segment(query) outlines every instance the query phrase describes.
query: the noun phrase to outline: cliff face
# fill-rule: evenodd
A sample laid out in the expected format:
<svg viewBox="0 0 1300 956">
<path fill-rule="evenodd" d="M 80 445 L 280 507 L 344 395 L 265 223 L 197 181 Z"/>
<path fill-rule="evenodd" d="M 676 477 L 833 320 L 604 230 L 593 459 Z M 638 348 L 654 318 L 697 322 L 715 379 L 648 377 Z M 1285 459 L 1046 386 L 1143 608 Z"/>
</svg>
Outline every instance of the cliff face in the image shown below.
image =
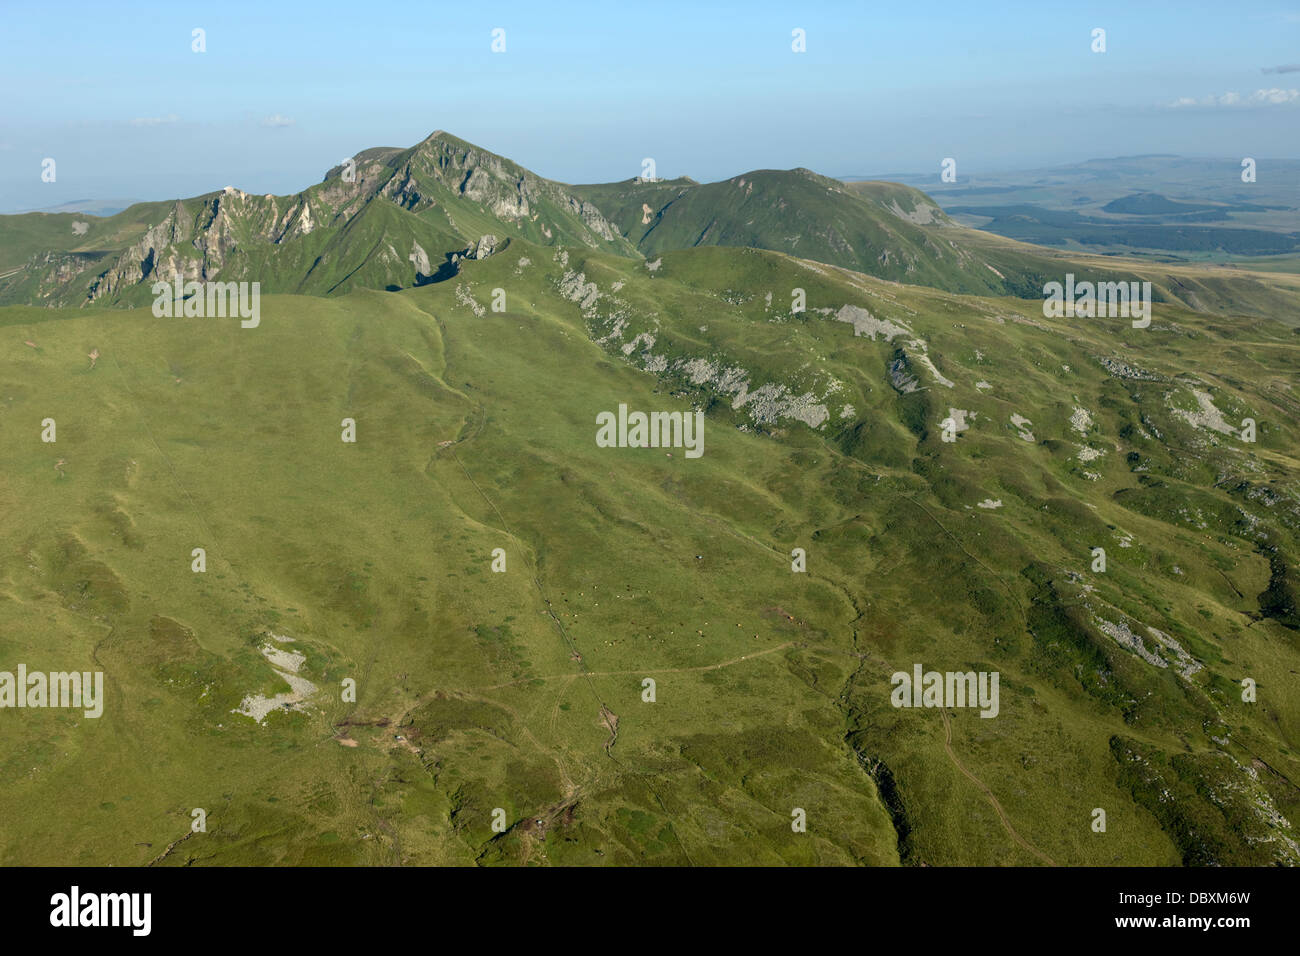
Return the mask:
<svg viewBox="0 0 1300 956">
<path fill-rule="evenodd" d="M 87 301 L 113 300 L 139 282 L 170 281 L 177 274 L 188 280 L 216 279 L 237 250 L 260 244 L 280 244 L 311 233 L 316 227 L 317 217 L 329 211 L 327 206 L 305 193 L 294 197 L 254 196 L 229 186 L 218 193 L 188 201 L 176 201 L 163 220 L 148 228 L 141 238 L 119 255 L 114 263 L 92 280 L 86 294 Z"/>
</svg>

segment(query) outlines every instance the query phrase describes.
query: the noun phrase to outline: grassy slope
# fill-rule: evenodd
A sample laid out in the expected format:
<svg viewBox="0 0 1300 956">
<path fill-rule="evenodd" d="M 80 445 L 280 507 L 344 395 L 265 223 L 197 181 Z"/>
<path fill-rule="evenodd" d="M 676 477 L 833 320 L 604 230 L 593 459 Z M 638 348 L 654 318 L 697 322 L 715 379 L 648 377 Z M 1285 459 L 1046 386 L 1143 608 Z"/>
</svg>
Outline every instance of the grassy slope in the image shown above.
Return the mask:
<svg viewBox="0 0 1300 956">
<path fill-rule="evenodd" d="M 574 188 L 608 214 L 645 256 L 701 245 L 738 246 L 772 249 L 890 279 L 969 293 L 1002 293 L 1008 285 L 985 264 L 943 240 L 942 229 L 927 229 L 905 217 L 946 225 L 948 219 L 919 191 L 889 184 L 872 184 L 878 191 L 864 197 L 857 189 L 806 170 L 759 170 L 716 183 L 700 185 L 678 180 L 652 183 L 624 182 Z"/>
<path fill-rule="evenodd" d="M 1268 321 L 1218 321 L 1168 307 L 1144 333 L 1115 322 L 1048 323 L 1033 303 L 943 295 L 757 251 L 708 248 L 665 254 L 655 273 L 635 259 L 538 248 L 520 240 L 451 281 L 394 294 L 360 291 L 330 299 L 266 296 L 256 331 L 229 320 L 155 320 L 146 311 L 0 309 L 0 430 L 3 434 L 0 664 L 104 669 L 111 697 L 99 722 L 60 711 L 10 713 L 0 727 L 6 786 L 4 862 L 146 863 L 187 832 L 190 807 L 209 809 L 209 831 L 176 847 L 165 862 L 825 862 L 1036 863 L 946 752 L 940 714 L 888 707 L 889 673 L 912 666 L 1002 672 L 1001 717 L 951 711 L 953 754 L 993 792 L 1022 841 L 1059 863 L 1265 862 L 1279 841 L 1250 808 L 1267 800 L 1292 819 L 1300 811 L 1293 744 L 1300 718 L 1294 621 L 1258 615 L 1271 571 L 1249 511 L 1288 561 L 1296 558 L 1295 338 Z M 651 331 L 656 356 L 713 358 L 830 402 L 832 419 L 819 431 L 787 420 L 764 426 L 679 374 L 638 371 L 644 352 L 619 346 Z M 704 458 L 594 447 L 595 413 L 617 407 L 683 409 L 708 403 Z M 263 727 L 230 712 L 246 693 L 284 690 L 256 650 L 268 630 L 293 637 L 321 694 L 308 714 L 273 714 Z M 1094 627 L 1123 613 L 1176 637 L 1206 668 L 1188 680 L 1140 661 Z M 1253 448 L 1183 423 L 1171 408 L 1196 406 L 1183 375 L 1194 373 L 1229 419 L 1256 416 L 1262 436 Z M 848 302 L 907 326 L 954 388 L 938 385 L 903 338 L 873 342 L 827 314 Z M 1116 354 L 1165 378 L 1157 384 L 1112 378 L 1095 359 Z M 904 396 L 889 387 L 887 367 L 903 347 L 923 388 Z M 952 405 L 977 414 L 956 445 L 939 442 L 938 423 Z M 600 295 L 585 311 L 558 290 L 578 270 Z M 457 294 L 488 304 L 492 288 L 507 290 L 508 312 L 475 315 Z M 1233 683 L 1245 674 L 1260 679 L 1260 704 L 1240 704 Z M 1111 558 L 1107 575 L 1090 574 L 1088 549 L 1101 542 Z M 788 314 L 792 286 L 807 287 L 810 314 Z M 790 574 L 788 551 L 807 547 L 810 574 Z M 1087 437 L 1070 428 L 1076 404 L 1093 413 Z M 358 704 L 338 701 L 339 680 L 358 679 Z M 59 421 L 56 447 L 37 440 L 45 416 Z M 338 440 L 343 416 L 357 418 L 358 444 Z M 188 570 L 195 546 L 208 547 L 207 575 Z M 794 806 L 808 810 L 809 834 L 790 833 Z M 1034 442 L 1018 438 L 1010 414 L 1031 418 Z M 640 701 L 642 677 L 658 679 L 658 703 Z M 1095 806 L 1109 812 L 1107 835 L 1087 827 Z M 488 572 L 494 547 L 507 549 L 508 573 Z M 508 811 L 509 833 L 488 829 L 493 807 Z M 610 753 L 602 703 L 620 718 Z M 1085 465 L 1076 456 L 1084 442 L 1106 453 Z M 1174 817 L 1152 796 L 1178 790 Z M 1226 752 L 1260 776 L 1220 767 Z M 1206 790 L 1241 794 L 1216 807 Z"/>
<path fill-rule="evenodd" d="M 1249 263 L 1238 269 L 1205 271 L 1157 261 L 1052 250 L 954 224 L 922 191 L 894 183 L 866 181 L 845 184 L 802 170 L 780 171 L 762 170 L 703 186 L 686 179 L 643 183 L 633 181 L 572 187 L 601 208 L 645 256 L 652 258 L 662 252 L 708 245 L 749 247 L 778 251 L 878 277 L 960 293 L 1041 299 L 1043 285 L 1074 271 L 1079 279 L 1118 281 L 1151 280 L 1156 299 L 1210 312 L 1260 315 L 1291 322 L 1300 307 L 1298 289 L 1251 274 Z"/>
<path fill-rule="evenodd" d="M 31 213 L 0 217 L 4 225 L 0 232 L 0 274 L 22 266 L 35 254 L 48 250 L 65 250 L 82 253 L 107 253 L 119 250 L 139 238 L 152 222 L 166 214 L 169 203 L 140 203 L 111 217 L 100 217 L 75 213 Z M 84 223 L 87 229 L 80 235 L 73 230 L 73 223 Z"/>
</svg>

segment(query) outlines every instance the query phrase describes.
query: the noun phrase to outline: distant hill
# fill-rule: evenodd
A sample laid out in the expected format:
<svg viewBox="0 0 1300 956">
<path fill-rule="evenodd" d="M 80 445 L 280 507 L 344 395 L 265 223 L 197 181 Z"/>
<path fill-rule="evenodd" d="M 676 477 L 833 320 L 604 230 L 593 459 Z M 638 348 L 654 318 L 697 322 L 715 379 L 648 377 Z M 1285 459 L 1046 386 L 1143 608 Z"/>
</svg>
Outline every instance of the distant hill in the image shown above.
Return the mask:
<svg viewBox="0 0 1300 956">
<path fill-rule="evenodd" d="M 1239 258 L 1293 254 L 1300 217 L 1300 161 L 1255 157 L 1255 181 L 1242 181 L 1242 157 L 1196 158 L 1160 154 L 1102 159 L 1048 168 L 986 173 L 960 169 L 957 183 L 942 183 L 937 173 L 895 175 L 897 181 L 922 188 L 958 223 L 1023 241 L 1071 250 L 1090 249 L 1105 253 L 1159 255 L 1194 260 L 1229 261 Z"/>
<path fill-rule="evenodd" d="M 1104 212 L 1133 215 L 1161 215 L 1172 214 L 1176 215 L 1220 209 L 1221 207 L 1214 204 L 1183 202 L 1171 200 L 1157 193 L 1142 192 L 1134 194 L 1110 201 L 1101 207 Z"/>
<path fill-rule="evenodd" d="M 94 216 L 105 217 L 114 215 L 137 203 L 139 200 L 113 199 L 102 200 L 88 199 L 67 202 L 53 206 L 34 209 L 20 210 L 20 213 L 27 212 L 58 213 L 77 213 Z"/>
<path fill-rule="evenodd" d="M 868 197 L 840 182 L 801 168 L 792 170 L 758 170 L 706 185 L 680 181 L 646 182 L 635 181 L 574 187 L 577 192 L 605 211 L 644 256 L 701 245 L 740 246 L 780 251 L 894 280 L 964 291 L 1005 290 L 1005 285 L 989 267 L 945 243 L 921 225 L 949 226 L 948 217 L 920 191 L 881 183 L 879 193 Z"/>
</svg>

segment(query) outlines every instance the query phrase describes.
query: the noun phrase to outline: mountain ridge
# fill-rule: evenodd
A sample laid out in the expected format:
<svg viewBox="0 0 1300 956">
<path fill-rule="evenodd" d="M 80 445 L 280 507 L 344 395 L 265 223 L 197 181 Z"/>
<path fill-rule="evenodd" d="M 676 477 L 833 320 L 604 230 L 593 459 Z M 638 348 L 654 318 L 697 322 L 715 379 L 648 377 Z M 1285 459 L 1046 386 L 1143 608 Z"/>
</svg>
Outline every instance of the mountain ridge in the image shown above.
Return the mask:
<svg viewBox="0 0 1300 956">
<path fill-rule="evenodd" d="M 636 259 L 708 244 L 768 249 L 894 281 L 968 294 L 1033 298 L 1062 273 L 1087 268 L 1112 281 L 1152 280 L 1156 298 L 1223 313 L 1239 307 L 1255 314 L 1300 302 L 1300 292 L 1228 272 L 1198 276 L 1192 287 L 1169 266 L 1118 259 L 1085 260 L 970 229 L 951 220 L 933 198 L 915 187 L 882 181 L 842 182 L 807 169 L 755 170 L 705 185 L 690 178 L 570 185 L 541 177 L 519 163 L 437 129 L 412 147 L 371 147 L 326 170 L 320 181 L 294 194 L 259 195 L 231 186 L 186 199 L 137 204 L 107 219 L 36 213 L 0 218 L 0 303 L 142 305 L 157 278 L 258 280 L 266 291 L 335 296 L 354 288 L 399 289 L 448 278 L 465 258 L 482 256 L 513 238 L 541 245 L 600 249 Z"/>
</svg>

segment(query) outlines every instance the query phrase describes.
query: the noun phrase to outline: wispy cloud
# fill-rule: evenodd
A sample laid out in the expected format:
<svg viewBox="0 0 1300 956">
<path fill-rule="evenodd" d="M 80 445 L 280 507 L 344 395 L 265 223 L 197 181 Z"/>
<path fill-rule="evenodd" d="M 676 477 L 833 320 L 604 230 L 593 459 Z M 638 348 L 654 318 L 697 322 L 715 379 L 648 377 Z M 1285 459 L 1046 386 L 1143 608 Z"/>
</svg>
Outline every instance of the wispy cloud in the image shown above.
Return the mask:
<svg viewBox="0 0 1300 956">
<path fill-rule="evenodd" d="M 1274 106 L 1300 103 L 1300 90 L 1294 89 L 1271 88 L 1257 90 L 1253 93 L 1244 96 L 1236 92 L 1227 92 L 1217 96 L 1211 95 L 1198 99 L 1191 97 L 1182 97 L 1168 104 L 1169 108 L 1242 108 Z"/>
<path fill-rule="evenodd" d="M 1283 74 L 1300 72 L 1300 64 L 1286 64 L 1273 67 L 1262 68 L 1262 72 L 1266 74 Z"/>
<path fill-rule="evenodd" d="M 296 123 L 294 120 L 277 113 L 266 117 L 261 122 L 261 126 L 272 128 L 282 128 L 292 126 Z"/>
<path fill-rule="evenodd" d="M 180 118 L 175 114 L 170 114 L 160 117 L 144 117 L 134 118 L 130 120 L 130 125 L 136 127 L 150 127 L 162 125 L 169 125 L 178 122 Z"/>
</svg>

